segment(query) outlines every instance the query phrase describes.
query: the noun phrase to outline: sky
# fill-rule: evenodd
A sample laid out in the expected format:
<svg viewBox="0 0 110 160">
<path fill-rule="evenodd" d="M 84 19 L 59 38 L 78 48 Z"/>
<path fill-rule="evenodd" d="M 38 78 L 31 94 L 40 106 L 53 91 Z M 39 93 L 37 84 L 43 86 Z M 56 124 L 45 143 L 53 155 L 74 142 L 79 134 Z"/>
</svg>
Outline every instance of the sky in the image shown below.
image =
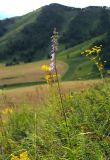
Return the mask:
<svg viewBox="0 0 110 160">
<path fill-rule="evenodd" d="M 0 19 L 11 17 L 23 15 L 39 8 L 45 5 L 47 5 L 51 3 L 57 3 L 73 7 L 77 7 L 82 8 L 89 6 L 106 6 L 110 7 L 110 0 L 0 0 Z"/>
</svg>

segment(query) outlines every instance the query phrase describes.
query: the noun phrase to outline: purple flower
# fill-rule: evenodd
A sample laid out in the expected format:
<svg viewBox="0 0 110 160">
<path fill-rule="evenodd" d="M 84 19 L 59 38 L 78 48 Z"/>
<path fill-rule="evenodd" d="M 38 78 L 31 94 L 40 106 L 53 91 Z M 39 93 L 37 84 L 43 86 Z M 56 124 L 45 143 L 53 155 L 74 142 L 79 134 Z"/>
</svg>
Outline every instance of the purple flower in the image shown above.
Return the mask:
<svg viewBox="0 0 110 160">
<path fill-rule="evenodd" d="M 52 52 L 51 56 L 51 60 L 53 63 L 55 56 Z"/>
<path fill-rule="evenodd" d="M 55 53 L 57 50 L 57 38 L 56 33 L 57 35 L 56 28 L 54 28 L 53 35 L 51 38 L 51 59 L 50 70 L 53 71 L 54 71 L 55 67 Z"/>
<path fill-rule="evenodd" d="M 53 71 L 55 66 L 54 67 L 54 63 L 53 61 L 50 65 L 50 70 Z"/>
</svg>

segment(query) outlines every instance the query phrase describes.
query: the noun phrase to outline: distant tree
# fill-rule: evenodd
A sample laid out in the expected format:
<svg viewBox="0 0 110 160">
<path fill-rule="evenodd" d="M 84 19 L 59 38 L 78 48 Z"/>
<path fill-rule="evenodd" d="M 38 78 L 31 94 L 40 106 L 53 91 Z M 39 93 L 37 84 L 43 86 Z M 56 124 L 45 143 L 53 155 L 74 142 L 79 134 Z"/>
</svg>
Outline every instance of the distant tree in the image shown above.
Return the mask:
<svg viewBox="0 0 110 160">
<path fill-rule="evenodd" d="M 102 8 L 100 16 L 100 20 L 98 25 L 95 31 L 95 35 L 98 35 L 108 32 L 108 31 L 110 27 L 110 20 L 109 9 L 108 11 L 105 7 L 103 8 Z"/>
</svg>

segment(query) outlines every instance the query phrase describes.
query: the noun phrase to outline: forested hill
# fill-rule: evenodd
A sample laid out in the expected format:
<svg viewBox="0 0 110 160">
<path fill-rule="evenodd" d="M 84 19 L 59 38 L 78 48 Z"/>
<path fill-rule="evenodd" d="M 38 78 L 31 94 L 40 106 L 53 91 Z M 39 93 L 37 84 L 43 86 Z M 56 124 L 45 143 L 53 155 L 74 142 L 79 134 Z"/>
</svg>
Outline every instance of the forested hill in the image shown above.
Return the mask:
<svg viewBox="0 0 110 160">
<path fill-rule="evenodd" d="M 17 62 L 22 61 L 27 62 L 47 58 L 49 57 L 50 49 L 50 38 L 52 34 L 53 28 L 56 27 L 59 34 L 59 51 L 65 50 L 85 41 L 89 40 L 100 35 L 102 35 L 103 38 L 96 42 L 96 44 L 102 44 L 104 49 L 103 50 L 103 55 L 104 59 L 110 58 L 110 47 L 109 43 L 110 39 L 110 8 L 104 7 L 95 7 L 93 6 L 81 9 L 82 8 L 77 8 L 69 7 L 58 4 L 51 4 L 41 8 L 37 10 L 20 17 L 16 17 L 8 19 L 2 20 L 0 22 L 0 56 L 1 61 L 10 61 Z"/>
</svg>

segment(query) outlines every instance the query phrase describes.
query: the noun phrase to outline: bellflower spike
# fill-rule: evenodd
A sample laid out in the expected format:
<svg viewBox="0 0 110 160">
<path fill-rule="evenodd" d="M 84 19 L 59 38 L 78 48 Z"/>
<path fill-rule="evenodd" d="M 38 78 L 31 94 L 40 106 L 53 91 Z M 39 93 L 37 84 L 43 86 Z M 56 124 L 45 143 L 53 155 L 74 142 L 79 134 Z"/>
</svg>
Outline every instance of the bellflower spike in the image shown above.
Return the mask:
<svg viewBox="0 0 110 160">
<path fill-rule="evenodd" d="M 54 68 L 54 63 L 53 61 L 50 65 L 50 71 L 54 71 L 55 67 Z"/>
<path fill-rule="evenodd" d="M 53 53 L 51 56 L 51 61 L 54 61 L 55 55 Z"/>
</svg>

